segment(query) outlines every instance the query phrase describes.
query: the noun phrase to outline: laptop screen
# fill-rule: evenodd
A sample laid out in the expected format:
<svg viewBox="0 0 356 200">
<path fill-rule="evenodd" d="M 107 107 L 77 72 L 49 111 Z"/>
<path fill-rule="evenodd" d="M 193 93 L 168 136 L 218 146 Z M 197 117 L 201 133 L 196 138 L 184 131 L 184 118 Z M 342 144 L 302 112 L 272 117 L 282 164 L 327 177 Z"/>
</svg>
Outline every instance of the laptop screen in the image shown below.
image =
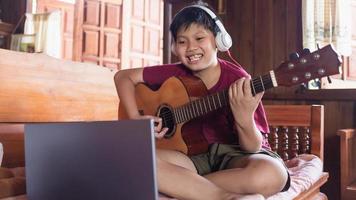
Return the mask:
<svg viewBox="0 0 356 200">
<path fill-rule="evenodd" d="M 155 149 L 152 120 L 126 120 L 121 121 L 81 122 L 31 124 L 25 125 L 25 154 L 27 195 L 29 199 L 41 200 L 100 199 L 148 199 L 157 199 L 157 188 L 155 172 Z"/>
</svg>

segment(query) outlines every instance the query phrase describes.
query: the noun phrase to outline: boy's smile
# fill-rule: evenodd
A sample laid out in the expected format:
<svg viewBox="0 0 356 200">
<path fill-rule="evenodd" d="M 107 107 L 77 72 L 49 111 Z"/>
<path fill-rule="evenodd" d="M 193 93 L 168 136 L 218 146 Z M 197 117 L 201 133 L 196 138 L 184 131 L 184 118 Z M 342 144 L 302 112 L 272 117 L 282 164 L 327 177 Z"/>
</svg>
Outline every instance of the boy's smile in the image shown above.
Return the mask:
<svg viewBox="0 0 356 200">
<path fill-rule="evenodd" d="M 200 54 L 197 54 L 190 56 L 187 58 L 191 61 L 189 62 L 194 62 L 199 61 L 202 57 L 204 55 Z"/>
</svg>

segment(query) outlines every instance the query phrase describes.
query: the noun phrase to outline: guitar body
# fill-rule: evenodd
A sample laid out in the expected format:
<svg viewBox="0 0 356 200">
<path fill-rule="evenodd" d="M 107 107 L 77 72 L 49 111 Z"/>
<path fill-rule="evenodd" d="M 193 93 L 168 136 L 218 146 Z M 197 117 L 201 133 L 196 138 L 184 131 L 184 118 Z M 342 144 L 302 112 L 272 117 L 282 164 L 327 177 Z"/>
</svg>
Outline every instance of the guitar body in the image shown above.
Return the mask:
<svg viewBox="0 0 356 200">
<path fill-rule="evenodd" d="M 143 84 L 136 85 L 135 94 L 136 101 L 139 111 L 143 115 L 147 115 L 158 116 L 158 113 L 162 105 L 174 108 L 181 106 L 199 97 L 207 95 L 207 90 L 203 82 L 199 78 L 191 77 L 172 77 L 165 81 L 157 91 L 152 90 Z M 177 123 L 174 128 L 170 129 L 168 134 L 172 136 L 168 138 L 156 139 L 156 147 L 163 149 L 176 150 L 184 153 L 188 155 L 194 155 L 206 151 L 208 146 L 207 142 L 203 136 L 199 125 L 201 120 L 198 118 L 185 123 Z M 119 119 L 128 119 L 126 111 L 120 103 L 119 108 Z"/>
</svg>

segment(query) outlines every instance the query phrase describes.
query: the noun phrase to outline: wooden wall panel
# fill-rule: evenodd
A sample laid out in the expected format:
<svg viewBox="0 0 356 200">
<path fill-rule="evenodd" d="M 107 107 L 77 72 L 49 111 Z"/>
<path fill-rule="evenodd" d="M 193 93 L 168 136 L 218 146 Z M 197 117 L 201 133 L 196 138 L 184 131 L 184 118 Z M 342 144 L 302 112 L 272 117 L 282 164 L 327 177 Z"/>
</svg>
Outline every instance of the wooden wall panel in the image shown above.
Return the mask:
<svg viewBox="0 0 356 200">
<path fill-rule="evenodd" d="M 145 52 L 153 56 L 160 56 L 161 50 L 160 44 L 162 43 L 160 40 L 160 34 L 161 34 L 159 30 L 150 29 L 146 29 L 146 41 L 145 48 L 146 46 Z"/>
<path fill-rule="evenodd" d="M 274 47 L 273 50 L 273 68 L 277 68 L 278 64 L 289 58 L 286 54 L 287 49 L 286 46 L 287 46 L 286 41 L 287 33 L 288 31 L 286 26 L 288 21 L 287 18 L 287 11 L 286 9 L 287 5 L 287 1 L 283 0 L 275 0 L 273 6 L 273 13 L 272 17 L 274 22 L 272 26 L 273 33 L 272 34 L 272 42 Z M 267 72 L 266 69 L 265 72 Z"/>
<path fill-rule="evenodd" d="M 108 33 L 106 33 L 104 37 L 104 57 L 106 57 L 111 58 L 109 57 L 117 58 L 119 57 L 119 53 L 121 50 L 120 48 L 119 50 L 120 44 L 120 39 L 118 34 Z"/>
<path fill-rule="evenodd" d="M 301 50 L 302 48 L 302 29 L 301 18 L 302 20 L 301 11 L 301 1 L 299 0 L 289 0 L 284 2 L 286 2 L 286 10 L 285 12 L 286 16 L 285 27 L 286 25 L 285 31 L 286 29 L 286 36 L 285 40 L 286 46 L 285 52 L 288 54 L 292 52 Z"/>
<path fill-rule="evenodd" d="M 144 20 L 145 10 L 145 0 L 133 0 L 132 3 L 132 20 L 144 21 L 142 20 Z"/>
<path fill-rule="evenodd" d="M 254 52 L 255 47 L 254 42 L 254 35 L 255 27 L 253 26 L 255 17 L 254 15 L 255 13 L 254 6 L 255 8 L 255 1 L 236 0 L 238 1 L 229 1 L 229 6 L 227 6 L 227 16 L 223 16 L 224 24 L 227 29 L 233 40 L 233 45 L 231 49 L 232 54 L 236 57 L 238 61 L 244 68 L 248 73 L 253 74 L 255 64 L 254 60 L 255 54 L 250 52 Z M 248 12 L 244 12 L 247 10 Z M 235 26 L 239 26 L 235 28 Z M 228 20 L 233 19 L 235 20 Z"/>
<path fill-rule="evenodd" d="M 101 47 L 103 49 L 102 56 L 103 61 L 103 66 L 105 66 L 114 69 L 119 69 L 121 61 L 121 51 L 122 51 L 121 47 L 122 19 L 122 5 L 118 4 L 113 4 L 108 2 L 104 6 L 103 10 L 106 11 L 101 15 L 104 16 L 103 22 L 102 36 L 104 41 Z"/>
<path fill-rule="evenodd" d="M 105 27 L 111 28 L 115 28 L 119 29 L 122 25 L 121 26 L 122 17 L 121 19 L 122 12 L 121 7 L 117 5 L 108 3 L 106 6 L 105 21 Z"/>
<path fill-rule="evenodd" d="M 163 51 L 163 0 L 131 0 L 131 16 L 125 21 L 129 21 L 130 32 L 126 35 L 129 42 L 127 46 L 130 50 L 128 53 L 128 64 L 123 59 L 123 68 L 133 68 L 142 67 L 146 66 L 146 63 L 154 63 L 158 64 L 162 63 Z"/>
<path fill-rule="evenodd" d="M 273 5 L 274 1 L 259 1 L 255 3 L 255 23 L 254 42 L 255 47 L 253 52 L 255 56 L 254 58 L 255 64 L 253 69 L 252 76 L 263 75 L 266 69 L 270 69 L 274 67 L 273 59 L 274 51 L 275 47 L 273 42 L 274 40 L 274 29 L 273 25 L 274 23 L 273 19 L 274 9 Z"/>
<path fill-rule="evenodd" d="M 143 27 L 140 25 L 132 25 L 131 28 L 131 36 L 130 48 L 133 53 L 143 53 L 144 51 L 144 42 L 146 38 L 144 38 L 144 27 Z"/>
<path fill-rule="evenodd" d="M 99 37 L 99 32 L 96 30 L 85 30 L 83 33 L 83 58 L 84 56 L 83 60 L 85 60 L 85 57 L 94 56 L 99 56 Z"/>
<path fill-rule="evenodd" d="M 9 23 L 15 26 L 21 19 L 27 10 L 26 9 L 26 5 L 27 7 L 26 1 L 22 0 L 1 0 L 0 3 L 0 8 L 2 12 L 0 14 L 0 19 L 4 22 Z M 16 32 L 17 33 L 23 33 L 23 24 L 25 23 L 21 23 L 21 24 Z M 26 0 L 28 1 L 30 0 Z"/>
<path fill-rule="evenodd" d="M 84 20 L 83 25 L 88 25 L 99 26 L 100 18 L 100 2 L 96 1 L 85 1 L 84 6 Z"/>
<path fill-rule="evenodd" d="M 138 68 L 139 66 L 143 66 L 144 64 L 144 60 L 141 58 L 132 56 L 130 59 L 130 64 L 131 68 Z"/>
<path fill-rule="evenodd" d="M 150 0 L 148 4 L 147 13 L 148 11 L 148 20 L 153 24 L 160 26 L 163 24 L 161 24 L 162 20 L 162 11 L 157 12 L 157 8 L 162 8 L 161 1 L 154 0 Z"/>
</svg>

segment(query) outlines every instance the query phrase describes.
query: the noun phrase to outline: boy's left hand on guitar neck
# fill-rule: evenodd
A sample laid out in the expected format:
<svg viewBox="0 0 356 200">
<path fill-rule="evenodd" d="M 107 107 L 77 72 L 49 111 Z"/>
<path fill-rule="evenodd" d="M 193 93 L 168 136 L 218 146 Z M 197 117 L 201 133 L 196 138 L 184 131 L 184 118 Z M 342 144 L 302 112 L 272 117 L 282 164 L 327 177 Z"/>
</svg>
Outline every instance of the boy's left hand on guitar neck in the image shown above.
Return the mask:
<svg viewBox="0 0 356 200">
<path fill-rule="evenodd" d="M 250 84 L 251 80 L 252 79 L 243 77 L 232 84 L 231 85 L 228 92 L 229 92 L 229 101 L 232 112 L 237 123 L 241 126 L 243 126 L 254 120 L 253 119 L 254 113 L 258 106 L 261 100 L 264 93 L 264 92 L 259 93 L 254 96 L 251 91 L 251 87 Z"/>
</svg>

